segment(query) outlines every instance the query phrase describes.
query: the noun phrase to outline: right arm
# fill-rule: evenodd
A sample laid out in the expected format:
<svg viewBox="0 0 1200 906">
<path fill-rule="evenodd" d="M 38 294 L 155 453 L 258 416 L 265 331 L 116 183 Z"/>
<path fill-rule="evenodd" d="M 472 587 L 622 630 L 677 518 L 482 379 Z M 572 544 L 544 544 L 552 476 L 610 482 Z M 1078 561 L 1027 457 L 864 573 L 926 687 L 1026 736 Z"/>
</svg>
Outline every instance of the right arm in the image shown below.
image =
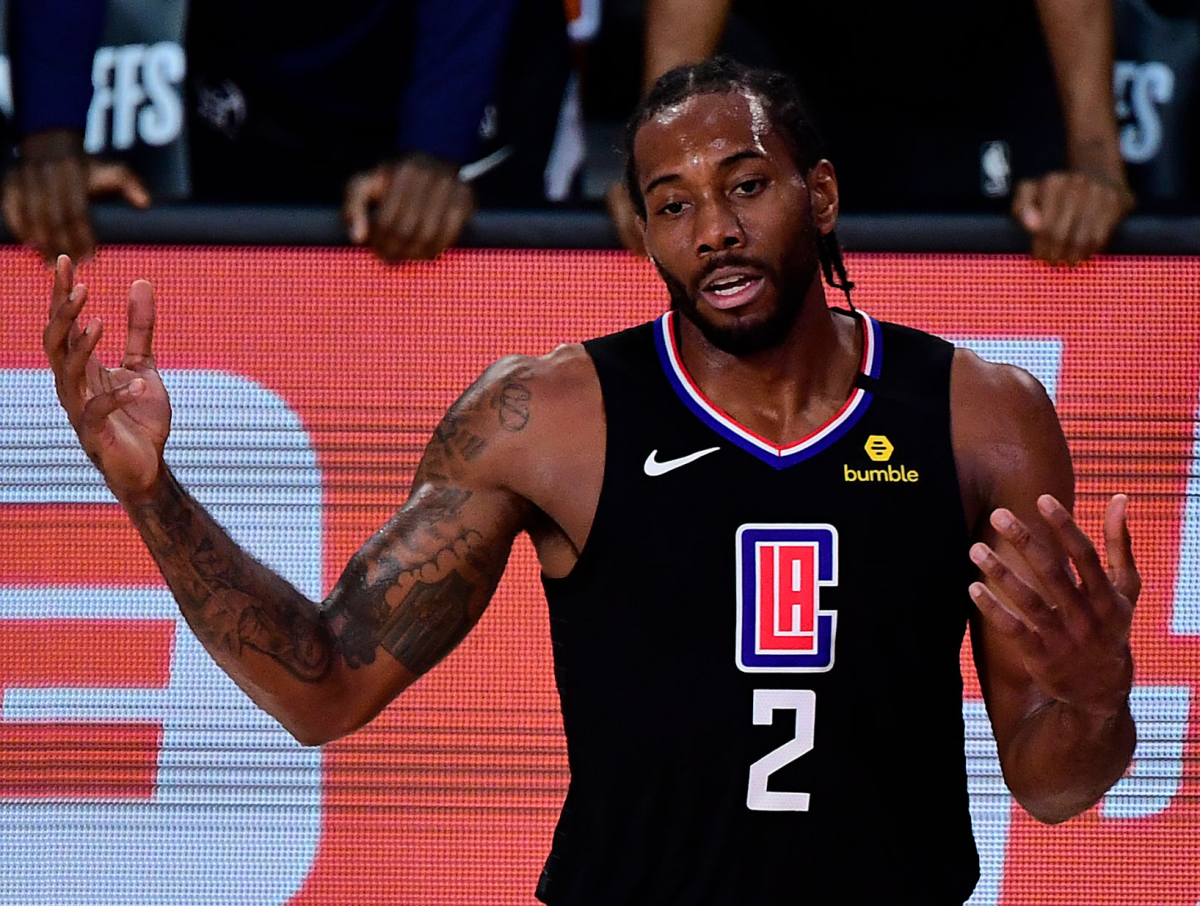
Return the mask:
<svg viewBox="0 0 1200 906">
<path fill-rule="evenodd" d="M 304 744 L 319 744 L 349 733 L 371 720 L 400 692 L 450 652 L 479 619 L 497 585 L 513 541 L 529 517 L 532 506 L 506 486 L 505 473 L 524 456 L 531 393 L 519 359 L 494 365 L 446 414 L 426 449 L 408 502 L 356 554 L 327 600 L 314 603 L 239 548 L 201 506 L 179 485 L 161 459 L 171 415 L 150 351 L 155 309 L 149 285 L 139 281 L 130 292 L 128 349 L 120 368 L 103 369 L 92 353 L 103 331 L 95 320 L 83 331 L 76 322 L 87 296 L 80 286 L 71 298 L 72 268 L 63 257 L 56 273 L 54 299 L 43 342 L 54 370 L 59 397 L 83 445 L 140 532 L 178 602 L 183 615 L 205 648 L 246 693 Z"/>
</svg>

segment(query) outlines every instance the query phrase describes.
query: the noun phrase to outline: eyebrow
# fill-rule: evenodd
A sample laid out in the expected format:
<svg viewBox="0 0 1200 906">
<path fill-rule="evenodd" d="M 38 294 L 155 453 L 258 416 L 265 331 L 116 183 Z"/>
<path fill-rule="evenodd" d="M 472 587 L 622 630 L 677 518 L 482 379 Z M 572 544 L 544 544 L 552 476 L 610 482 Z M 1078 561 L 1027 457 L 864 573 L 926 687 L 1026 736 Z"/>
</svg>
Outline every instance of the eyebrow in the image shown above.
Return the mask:
<svg viewBox="0 0 1200 906">
<path fill-rule="evenodd" d="M 743 160 L 752 159 L 765 159 L 765 155 L 761 152 L 754 149 L 745 149 L 720 160 L 718 167 L 725 170 Z M 677 173 L 669 173 L 653 179 L 645 188 L 642 193 L 644 197 L 650 194 L 653 190 L 661 185 L 679 181 L 682 177 Z"/>
</svg>

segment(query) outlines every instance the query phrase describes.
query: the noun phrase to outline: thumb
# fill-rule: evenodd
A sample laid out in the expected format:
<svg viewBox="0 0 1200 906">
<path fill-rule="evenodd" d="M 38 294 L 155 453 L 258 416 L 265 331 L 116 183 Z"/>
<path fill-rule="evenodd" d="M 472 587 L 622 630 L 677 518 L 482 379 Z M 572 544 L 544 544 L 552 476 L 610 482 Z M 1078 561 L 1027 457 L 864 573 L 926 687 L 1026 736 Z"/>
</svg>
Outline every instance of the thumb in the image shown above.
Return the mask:
<svg viewBox="0 0 1200 906">
<path fill-rule="evenodd" d="M 1129 531 L 1127 511 L 1128 499 L 1125 494 L 1116 494 L 1110 501 L 1106 509 L 1104 524 L 1105 545 L 1108 564 L 1108 575 L 1114 586 L 1132 603 L 1136 603 L 1141 589 L 1141 579 L 1134 561 L 1131 535 Z"/>
<path fill-rule="evenodd" d="M 1035 234 L 1041 230 L 1043 225 L 1043 218 L 1040 206 L 1039 184 L 1036 180 L 1026 179 L 1019 182 L 1014 193 L 1012 209 L 1012 214 L 1028 232 Z"/>
<path fill-rule="evenodd" d="M 390 182 L 388 175 L 381 167 L 371 171 L 354 176 L 348 181 L 343 207 L 343 216 L 351 242 L 361 245 L 367 241 L 370 229 L 369 210 L 371 205 L 380 201 L 386 193 Z"/>
<path fill-rule="evenodd" d="M 89 195 L 119 194 L 132 205 L 138 208 L 147 208 L 151 201 L 148 191 L 135 173 L 123 164 L 96 163 L 89 167 L 88 176 L 88 189 Z"/>
</svg>

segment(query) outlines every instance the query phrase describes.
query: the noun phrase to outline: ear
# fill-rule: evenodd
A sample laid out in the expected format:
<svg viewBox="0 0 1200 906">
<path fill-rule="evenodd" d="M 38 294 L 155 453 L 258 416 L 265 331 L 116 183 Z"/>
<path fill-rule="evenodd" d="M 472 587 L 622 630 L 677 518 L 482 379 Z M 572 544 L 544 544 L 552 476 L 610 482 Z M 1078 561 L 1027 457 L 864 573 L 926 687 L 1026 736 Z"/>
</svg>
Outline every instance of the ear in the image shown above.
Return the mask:
<svg viewBox="0 0 1200 906">
<path fill-rule="evenodd" d="M 822 158 L 809 171 L 806 180 L 810 196 L 814 222 L 822 234 L 827 234 L 835 229 L 839 211 L 839 192 L 836 174 L 830 161 Z"/>
</svg>

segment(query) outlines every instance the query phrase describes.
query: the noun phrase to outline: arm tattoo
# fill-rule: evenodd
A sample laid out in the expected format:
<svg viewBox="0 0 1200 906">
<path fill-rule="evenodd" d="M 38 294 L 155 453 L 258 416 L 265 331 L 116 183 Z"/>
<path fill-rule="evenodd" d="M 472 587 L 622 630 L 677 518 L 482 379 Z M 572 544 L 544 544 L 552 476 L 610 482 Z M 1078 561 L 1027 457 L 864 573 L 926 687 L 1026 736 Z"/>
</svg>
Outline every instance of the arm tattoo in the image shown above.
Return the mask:
<svg viewBox="0 0 1200 906">
<path fill-rule="evenodd" d="M 425 558 L 405 564 L 386 551 L 375 552 L 376 541 L 369 543 L 352 561 L 325 610 L 343 660 L 352 668 L 373 662 L 380 647 L 418 676 L 430 669 L 461 641 L 478 619 L 499 580 L 511 541 L 489 548 L 481 532 L 467 527 L 448 538 L 442 525 L 421 526 L 427 517 L 421 505 L 408 512 L 402 511 L 381 535 L 393 535 L 398 529 L 410 538 L 426 541 Z"/>
<path fill-rule="evenodd" d="M 332 638 L 320 622 L 316 607 L 288 584 L 240 550 L 169 474 L 161 494 L 153 502 L 134 508 L 131 513 L 191 628 L 224 666 L 227 654 L 240 659 L 248 648 L 262 652 L 303 682 L 317 682 L 327 674 L 333 650 Z"/>
<path fill-rule="evenodd" d="M 532 390 L 518 379 L 526 376 L 526 369 L 516 368 L 503 380 L 473 387 L 449 410 L 435 430 L 415 480 L 420 490 L 352 559 L 329 599 L 318 606 L 238 547 L 219 526 L 167 473 L 154 500 L 129 510 L 194 632 L 222 667 L 236 677 L 258 683 L 243 660 L 247 651 L 259 651 L 303 683 L 320 683 L 340 661 L 353 670 L 375 662 L 380 647 L 415 674 L 425 673 L 455 647 L 480 617 L 503 572 L 516 528 L 517 512 L 497 517 L 503 522 L 512 517 L 512 532 L 470 525 L 465 514 L 474 492 L 452 484 L 458 468 L 482 454 L 497 431 L 522 432 L 531 419 Z"/>
<path fill-rule="evenodd" d="M 380 647 L 415 674 L 425 673 L 458 644 L 480 617 L 503 571 L 512 539 L 489 545 L 480 531 L 462 525 L 461 513 L 473 492 L 455 487 L 432 487 L 417 495 L 354 557 L 327 603 L 315 605 L 240 549 L 171 478 L 168 489 L 153 502 L 134 509 L 133 516 L 171 588 L 190 627 L 227 670 L 250 649 L 265 654 L 302 682 L 317 683 L 327 675 L 337 657 L 353 669 L 374 663 Z"/>
<path fill-rule="evenodd" d="M 523 430 L 528 424 L 530 417 L 530 404 L 532 393 L 528 387 L 516 381 L 509 381 L 504 384 L 492 399 L 492 406 L 498 413 L 500 426 L 507 431 L 516 433 Z"/>
<path fill-rule="evenodd" d="M 499 428 L 508 433 L 516 433 L 526 429 L 531 417 L 532 389 L 517 379 L 528 374 L 528 368 L 518 368 L 509 378 L 486 390 L 477 384 L 468 390 L 445 414 L 435 429 L 418 471 L 417 481 L 449 481 L 452 464 L 457 461 L 472 462 L 489 446 L 488 431 L 493 430 L 481 416 L 488 410 L 494 411 Z"/>
</svg>

